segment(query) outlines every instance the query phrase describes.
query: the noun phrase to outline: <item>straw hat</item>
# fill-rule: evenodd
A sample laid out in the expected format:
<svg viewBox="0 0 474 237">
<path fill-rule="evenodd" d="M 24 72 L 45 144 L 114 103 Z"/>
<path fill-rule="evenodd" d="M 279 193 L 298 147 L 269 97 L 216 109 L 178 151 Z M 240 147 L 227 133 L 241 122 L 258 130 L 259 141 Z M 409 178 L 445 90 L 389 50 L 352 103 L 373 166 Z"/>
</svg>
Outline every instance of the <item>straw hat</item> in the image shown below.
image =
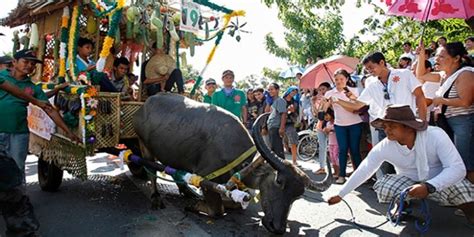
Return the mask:
<svg viewBox="0 0 474 237">
<path fill-rule="evenodd" d="M 394 122 L 398 123 L 403 124 L 416 130 L 421 131 L 426 130 L 428 126 L 427 122 L 417 118 L 415 116 L 409 105 L 390 105 L 386 107 L 384 116 L 373 121 L 371 125 L 376 128 L 383 129 L 383 122 L 388 121 Z"/>
<path fill-rule="evenodd" d="M 176 67 L 176 63 L 174 59 L 170 56 L 165 54 L 160 54 L 152 57 L 147 64 L 145 70 L 145 74 L 146 78 L 156 78 L 161 77 L 167 74 L 170 75 Z"/>
</svg>

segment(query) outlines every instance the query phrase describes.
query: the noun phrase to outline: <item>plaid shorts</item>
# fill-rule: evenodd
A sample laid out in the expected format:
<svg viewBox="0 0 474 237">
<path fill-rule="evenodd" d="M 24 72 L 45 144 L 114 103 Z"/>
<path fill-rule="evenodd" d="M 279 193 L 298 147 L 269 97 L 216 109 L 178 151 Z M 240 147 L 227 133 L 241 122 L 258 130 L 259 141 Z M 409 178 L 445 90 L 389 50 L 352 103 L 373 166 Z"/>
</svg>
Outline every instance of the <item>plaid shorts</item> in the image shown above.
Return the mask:
<svg viewBox="0 0 474 237">
<path fill-rule="evenodd" d="M 428 199 L 438 202 L 441 206 L 457 206 L 465 203 L 474 202 L 474 186 L 471 182 L 464 178 L 462 181 L 435 193 L 429 194 Z M 387 174 L 381 179 L 376 182 L 373 187 L 377 195 L 378 199 L 380 203 L 387 203 L 391 202 L 393 198 L 398 196 L 403 190 L 409 187 L 418 183 L 404 176 L 392 174 Z"/>
</svg>

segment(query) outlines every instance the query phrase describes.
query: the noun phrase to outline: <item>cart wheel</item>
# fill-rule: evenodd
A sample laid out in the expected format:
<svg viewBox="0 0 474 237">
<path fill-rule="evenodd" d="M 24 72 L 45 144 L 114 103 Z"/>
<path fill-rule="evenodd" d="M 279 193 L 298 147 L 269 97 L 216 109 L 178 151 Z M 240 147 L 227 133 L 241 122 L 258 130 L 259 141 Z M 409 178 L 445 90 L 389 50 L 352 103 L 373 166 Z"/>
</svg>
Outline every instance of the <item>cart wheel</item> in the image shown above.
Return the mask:
<svg viewBox="0 0 474 237">
<path fill-rule="evenodd" d="M 62 182 L 63 172 L 64 171 L 52 163 L 47 162 L 43 160 L 40 155 L 38 162 L 38 177 L 40 186 L 43 191 L 51 192 L 55 192 L 58 189 Z"/>
</svg>

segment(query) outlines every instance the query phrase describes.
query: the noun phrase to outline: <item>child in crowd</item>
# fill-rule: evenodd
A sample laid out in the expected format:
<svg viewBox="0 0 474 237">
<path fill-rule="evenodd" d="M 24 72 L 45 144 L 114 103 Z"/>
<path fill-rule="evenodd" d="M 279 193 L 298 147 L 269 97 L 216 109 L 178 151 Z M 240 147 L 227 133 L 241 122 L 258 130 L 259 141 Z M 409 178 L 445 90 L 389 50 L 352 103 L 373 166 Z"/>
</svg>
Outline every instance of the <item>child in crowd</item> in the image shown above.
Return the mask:
<svg viewBox="0 0 474 237">
<path fill-rule="evenodd" d="M 338 178 L 339 174 L 339 161 L 338 157 L 339 153 L 339 149 L 336 137 L 336 134 L 334 130 L 334 111 L 330 108 L 329 108 L 324 116 L 324 120 L 328 123 L 326 123 L 326 127 L 323 128 L 323 132 L 327 134 L 328 140 L 328 148 L 330 159 L 334 172 L 333 176 Z"/>
</svg>

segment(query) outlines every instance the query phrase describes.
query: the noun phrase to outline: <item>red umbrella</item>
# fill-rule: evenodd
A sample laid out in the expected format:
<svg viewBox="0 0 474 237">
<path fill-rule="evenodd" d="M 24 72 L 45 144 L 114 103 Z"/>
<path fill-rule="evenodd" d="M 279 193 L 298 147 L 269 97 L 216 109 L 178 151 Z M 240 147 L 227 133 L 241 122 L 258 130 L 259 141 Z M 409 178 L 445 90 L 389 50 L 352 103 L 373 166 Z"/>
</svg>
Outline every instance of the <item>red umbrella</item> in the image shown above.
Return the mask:
<svg viewBox="0 0 474 237">
<path fill-rule="evenodd" d="M 336 55 L 325 59 L 320 60 L 315 64 L 306 69 L 301 78 L 300 83 L 300 88 L 306 88 L 310 89 L 319 87 L 320 83 L 326 82 L 333 83 L 333 75 L 336 70 L 340 69 L 344 69 L 350 73 L 353 72 L 359 62 L 359 59 L 341 55 Z"/>
</svg>

